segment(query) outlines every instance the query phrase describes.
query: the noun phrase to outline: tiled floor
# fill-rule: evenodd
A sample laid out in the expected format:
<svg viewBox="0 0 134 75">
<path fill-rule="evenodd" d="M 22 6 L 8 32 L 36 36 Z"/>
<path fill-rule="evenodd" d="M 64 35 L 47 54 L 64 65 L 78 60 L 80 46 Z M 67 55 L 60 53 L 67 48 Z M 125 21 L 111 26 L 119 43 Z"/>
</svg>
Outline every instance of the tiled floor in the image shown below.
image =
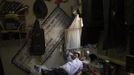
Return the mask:
<svg viewBox="0 0 134 75">
<path fill-rule="evenodd" d="M 2 60 L 4 68 L 5 74 L 6 75 L 30 75 L 28 74 L 23 71 L 19 69 L 13 64 L 11 62 L 12 57 L 15 55 L 21 46 L 20 40 L 7 40 L 3 41 L 0 41 L 0 51 L 1 55 L 0 53 Z M 58 49 L 54 51 L 50 58 L 51 59 L 49 59 L 43 64 L 49 68 L 51 68 L 59 66 L 63 64 L 64 64 L 64 60 L 62 56 L 62 52 L 61 54 L 60 52 Z"/>
<path fill-rule="evenodd" d="M 15 55 L 17 51 L 20 47 L 20 43 L 19 42 L 21 41 L 15 40 L 7 40 L 9 41 L 5 40 L 6 41 L 0 41 L 0 51 L 3 65 L 5 73 L 5 75 L 29 75 L 27 74 L 21 70 L 20 70 L 14 66 L 11 62 L 12 57 Z"/>
</svg>

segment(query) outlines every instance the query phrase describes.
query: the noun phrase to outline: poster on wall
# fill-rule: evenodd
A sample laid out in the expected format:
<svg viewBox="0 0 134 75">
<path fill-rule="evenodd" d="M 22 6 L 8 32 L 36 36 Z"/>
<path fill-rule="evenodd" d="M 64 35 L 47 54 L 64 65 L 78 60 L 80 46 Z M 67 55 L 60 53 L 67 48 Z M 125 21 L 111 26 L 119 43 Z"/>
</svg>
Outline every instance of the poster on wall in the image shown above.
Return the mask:
<svg viewBox="0 0 134 75">
<path fill-rule="evenodd" d="M 44 55 L 42 57 L 42 62 L 46 62 L 44 61 L 47 60 L 47 59 L 56 48 L 60 43 L 63 39 L 64 35 L 65 28 L 66 29 L 67 29 L 71 23 L 72 20 L 71 19 L 61 8 L 57 7 L 54 9 L 54 10 L 48 17 L 44 22 L 42 25 L 43 25 L 43 28 L 45 32 L 45 36 L 46 46 L 46 51 Z"/>
<path fill-rule="evenodd" d="M 31 67 L 29 66 L 31 66 L 30 62 L 33 58 L 32 57 L 31 55 L 30 57 L 29 50 L 30 43 L 28 39 L 27 41 L 25 41 L 21 47 L 12 59 L 12 61 L 11 62 L 18 68 L 28 73 L 30 73 Z M 29 64 L 30 64 L 30 65 L 29 65 Z"/>
<path fill-rule="evenodd" d="M 67 29 L 71 23 L 71 18 L 60 8 L 56 7 L 53 11 L 48 17 L 42 24 L 43 28 L 45 32 L 44 31 L 46 46 L 45 54 L 41 56 L 41 61 L 40 63 L 40 59 L 37 59 L 30 55 L 29 53 L 30 43 L 30 39 L 26 40 L 26 41 L 21 47 L 15 55 L 12 60 L 12 63 L 16 65 L 15 66 L 26 72 L 31 73 L 32 70 L 35 64 L 36 65 L 38 62 L 37 60 L 39 60 L 39 65 L 40 64 L 42 63 L 43 64 L 51 55 L 55 50 L 59 50 L 57 49 L 60 45 L 61 47 L 63 43 L 64 33 L 65 29 Z"/>
</svg>

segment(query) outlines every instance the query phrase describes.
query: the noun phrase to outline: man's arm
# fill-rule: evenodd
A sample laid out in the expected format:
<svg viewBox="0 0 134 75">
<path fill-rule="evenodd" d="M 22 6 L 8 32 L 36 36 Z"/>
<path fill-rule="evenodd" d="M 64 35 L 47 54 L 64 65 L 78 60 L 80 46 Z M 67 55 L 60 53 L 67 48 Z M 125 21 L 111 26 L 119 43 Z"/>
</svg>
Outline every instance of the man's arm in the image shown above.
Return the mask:
<svg viewBox="0 0 134 75">
<path fill-rule="evenodd" d="M 67 57 L 67 61 L 72 61 L 73 59 L 72 60 L 73 53 L 69 52 L 68 51 Z"/>
<path fill-rule="evenodd" d="M 44 71 L 47 70 L 52 70 L 50 69 L 49 69 L 46 67 L 42 65 L 34 65 L 34 68 L 36 72 L 40 72 L 40 74 L 43 69 Z"/>
</svg>

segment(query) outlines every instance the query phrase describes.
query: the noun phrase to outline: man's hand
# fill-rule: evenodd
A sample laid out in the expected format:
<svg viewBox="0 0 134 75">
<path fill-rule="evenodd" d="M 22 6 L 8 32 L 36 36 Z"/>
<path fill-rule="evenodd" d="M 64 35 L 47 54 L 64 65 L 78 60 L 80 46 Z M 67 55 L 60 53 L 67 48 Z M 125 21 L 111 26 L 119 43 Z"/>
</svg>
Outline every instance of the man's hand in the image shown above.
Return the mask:
<svg viewBox="0 0 134 75">
<path fill-rule="evenodd" d="M 39 65 L 34 65 L 34 70 L 37 72 L 41 72 L 41 68 L 42 69 Z"/>
</svg>

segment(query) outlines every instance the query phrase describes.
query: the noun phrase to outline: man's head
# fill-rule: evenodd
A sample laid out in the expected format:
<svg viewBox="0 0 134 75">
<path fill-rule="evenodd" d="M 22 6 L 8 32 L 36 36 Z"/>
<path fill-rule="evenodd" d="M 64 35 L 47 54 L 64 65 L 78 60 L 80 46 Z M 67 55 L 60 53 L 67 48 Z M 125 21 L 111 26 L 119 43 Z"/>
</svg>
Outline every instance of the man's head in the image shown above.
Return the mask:
<svg viewBox="0 0 134 75">
<path fill-rule="evenodd" d="M 79 58 L 80 57 L 80 53 L 76 52 L 74 52 L 74 56 L 75 56 Z"/>
<path fill-rule="evenodd" d="M 80 58 L 80 53 L 78 52 L 74 52 L 73 55 L 73 59 L 78 58 Z"/>
</svg>

